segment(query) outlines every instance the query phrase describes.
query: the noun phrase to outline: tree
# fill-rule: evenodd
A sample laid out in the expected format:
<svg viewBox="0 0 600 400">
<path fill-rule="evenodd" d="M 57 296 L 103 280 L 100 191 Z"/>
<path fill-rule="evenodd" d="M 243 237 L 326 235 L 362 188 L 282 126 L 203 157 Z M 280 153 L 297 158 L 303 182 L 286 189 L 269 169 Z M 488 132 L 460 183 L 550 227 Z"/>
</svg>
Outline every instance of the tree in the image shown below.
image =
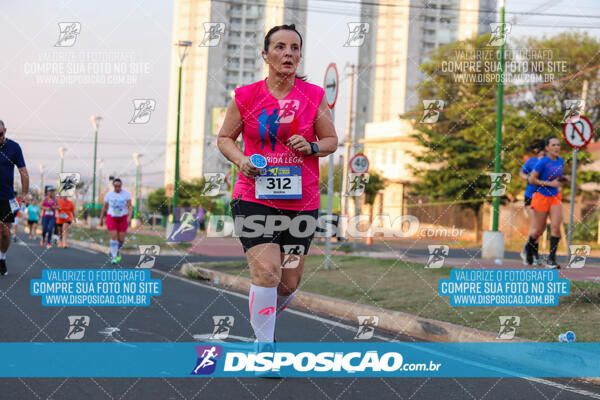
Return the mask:
<svg viewBox="0 0 600 400">
<path fill-rule="evenodd" d="M 147 203 L 149 208 L 152 212 L 157 212 L 163 215 L 169 215 L 169 208 L 170 200 L 166 197 L 164 188 L 159 188 L 149 194 Z"/>
<path fill-rule="evenodd" d="M 415 127 L 420 133 L 412 135 L 425 150 L 421 153 L 413 152 L 412 156 L 418 161 L 429 165 L 429 169 L 411 168 L 418 181 L 409 189 L 413 194 L 430 198 L 455 201 L 463 208 L 471 209 L 474 213 L 474 229 L 479 241 L 479 212 L 484 202 L 493 200 L 487 196 L 491 181 L 487 173 L 493 171 L 495 136 L 495 83 L 474 84 L 455 82 L 456 75 L 443 73 L 443 64 L 453 57 L 457 50 L 465 50 L 484 49 L 489 39 L 489 34 L 468 41 L 453 43 L 440 47 L 431 55 L 430 61 L 422 64 L 421 68 L 428 78 L 418 86 L 419 99 L 433 99 L 444 100 L 445 104 L 437 122 L 432 124 L 425 124 L 415 120 Z M 464 107 L 469 104 L 469 108 Z"/>
<path fill-rule="evenodd" d="M 321 194 L 327 194 L 328 189 L 327 182 L 328 184 L 328 179 L 329 163 L 327 162 L 320 165 L 319 185 Z M 342 177 L 343 171 L 342 167 L 339 163 L 334 164 L 333 185 L 333 192 L 339 192 L 340 184 Z"/>
<path fill-rule="evenodd" d="M 374 221 L 373 220 L 374 210 L 374 206 L 375 200 L 378 194 L 381 190 L 385 189 L 385 185 L 386 181 L 379 173 L 375 171 L 371 171 L 369 174 L 369 182 L 365 186 L 365 204 L 370 204 L 370 222 Z"/>
<path fill-rule="evenodd" d="M 419 99 L 443 99 L 445 104 L 438 121 L 432 124 L 415 123 L 418 134 L 413 135 L 425 151 L 421 153 L 412 153 L 416 160 L 428 164 L 429 169 L 412 168 L 418 182 L 410 188 L 414 194 L 431 198 L 455 201 L 460 207 L 474 210 L 474 227 L 479 241 L 479 212 L 483 204 L 494 199 L 488 195 L 491 185 L 489 173 L 494 171 L 497 87 L 494 70 L 483 74 L 483 83 L 469 83 L 456 78 L 461 74 L 444 72 L 444 66 L 461 51 L 495 52 L 495 48 L 486 46 L 490 35 L 484 35 L 468 41 L 451 43 L 436 49 L 421 67 L 427 78 L 418 87 Z M 588 99 L 598 97 L 600 83 L 597 77 L 597 70 L 589 71 L 590 67 L 600 63 L 600 42 L 588 36 L 574 33 L 562 33 L 551 38 L 536 39 L 531 37 L 516 46 L 520 48 L 541 49 L 560 49 L 561 53 L 554 56 L 567 61 L 568 69 L 555 77 L 556 80 L 582 71 L 588 71 L 578 76 L 551 85 L 529 84 L 506 80 L 504 93 L 503 128 L 501 171 L 510 173 L 512 178 L 501 201 L 513 200 L 524 190 L 526 182 L 517 177 L 527 155 L 527 146 L 535 139 L 552 135 L 562 138 L 563 99 L 579 99 L 583 79 L 589 79 Z M 600 173 L 593 171 L 578 171 L 578 182 L 597 182 L 600 177 Z M 581 150 L 579 159 L 581 166 L 591 162 L 590 153 Z M 586 110 L 586 114 L 594 123 L 598 115 L 597 105 Z M 570 153 L 564 152 L 566 174 L 571 164 Z M 537 61 L 532 58 L 524 60 L 529 65 Z M 564 195 L 569 192 L 565 186 Z"/>
</svg>

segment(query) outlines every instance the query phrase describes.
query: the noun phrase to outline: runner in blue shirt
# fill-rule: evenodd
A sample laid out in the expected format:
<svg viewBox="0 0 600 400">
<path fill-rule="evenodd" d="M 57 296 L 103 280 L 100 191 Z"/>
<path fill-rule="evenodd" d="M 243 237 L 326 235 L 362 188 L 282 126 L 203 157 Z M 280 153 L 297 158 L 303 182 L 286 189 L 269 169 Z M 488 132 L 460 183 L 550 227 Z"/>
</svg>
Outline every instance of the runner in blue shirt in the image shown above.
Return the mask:
<svg viewBox="0 0 600 400">
<path fill-rule="evenodd" d="M 20 209 L 19 203 L 15 197 L 14 187 L 14 168 L 16 164 L 21 177 L 21 186 L 22 188 L 21 199 L 24 203 L 29 187 L 29 179 L 21 148 L 15 141 L 6 138 L 6 128 L 3 121 L 0 120 L 0 275 L 6 275 L 7 270 L 6 263 L 6 254 L 11 241 L 11 225 L 14 221 L 15 215 Z"/>
<path fill-rule="evenodd" d="M 530 175 L 538 161 L 546 155 L 544 139 L 536 139 L 529 145 L 529 151 L 537 156 L 528 159 L 523 166 L 519 176 L 524 180 L 528 181 Z M 533 220 L 533 209 L 531 209 L 531 200 L 533 195 L 537 190 L 538 187 L 528 182 L 526 188 L 524 195 L 524 204 L 526 212 L 530 222 Z M 534 252 L 534 264 L 541 264 L 541 259 L 539 255 L 539 243 L 535 241 Z M 524 244 L 523 249 L 520 255 L 524 265 L 527 265 L 526 250 L 525 251 L 526 244 Z"/>
<path fill-rule="evenodd" d="M 538 162 L 531 173 L 529 178 L 529 182 L 539 187 L 532 197 L 531 207 L 534 211 L 530 230 L 530 234 L 526 247 L 526 254 L 528 263 L 532 262 L 535 244 L 546 228 L 546 221 L 548 216 L 550 216 L 551 225 L 550 248 L 550 252 L 546 266 L 548 268 L 560 268 L 556 261 L 556 253 L 560 238 L 560 227 L 562 223 L 562 195 L 560 192 L 560 182 L 571 180 L 568 176 L 563 175 L 563 168 L 564 162 L 560 155 L 560 141 L 557 137 L 551 136 L 546 139 L 546 151 L 547 155 Z"/>
</svg>

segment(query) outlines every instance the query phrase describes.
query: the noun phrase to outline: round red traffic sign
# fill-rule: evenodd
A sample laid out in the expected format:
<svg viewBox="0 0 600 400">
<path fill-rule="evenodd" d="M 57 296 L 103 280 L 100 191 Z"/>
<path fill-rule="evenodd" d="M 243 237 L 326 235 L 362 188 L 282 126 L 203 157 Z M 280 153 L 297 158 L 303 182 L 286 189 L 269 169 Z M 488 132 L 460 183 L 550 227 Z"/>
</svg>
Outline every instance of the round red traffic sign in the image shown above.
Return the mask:
<svg viewBox="0 0 600 400">
<path fill-rule="evenodd" d="M 570 121 L 565 123 L 563 126 L 563 136 L 565 140 L 572 148 L 579 149 L 583 148 L 589 144 L 593 136 L 593 127 L 590 121 L 585 116 L 579 116 L 574 122 Z"/>
<path fill-rule="evenodd" d="M 334 108 L 337 99 L 339 88 L 339 77 L 337 69 L 335 63 L 330 63 L 326 70 L 325 74 L 324 83 L 323 87 L 325 91 L 325 95 L 327 103 L 330 109 Z"/>
<path fill-rule="evenodd" d="M 351 171 L 356 174 L 360 175 L 364 174 L 368 171 L 369 167 L 369 161 L 367 157 L 363 154 L 355 154 L 351 159 L 349 163 Z"/>
</svg>

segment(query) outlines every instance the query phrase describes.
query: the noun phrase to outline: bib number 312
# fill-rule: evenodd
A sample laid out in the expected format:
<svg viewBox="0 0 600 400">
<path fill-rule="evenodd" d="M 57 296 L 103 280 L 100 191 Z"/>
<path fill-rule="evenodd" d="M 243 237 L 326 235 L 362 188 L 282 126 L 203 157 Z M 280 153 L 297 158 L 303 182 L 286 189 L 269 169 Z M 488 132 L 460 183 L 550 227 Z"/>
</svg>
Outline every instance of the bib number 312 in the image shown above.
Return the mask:
<svg viewBox="0 0 600 400">
<path fill-rule="evenodd" d="M 301 166 L 268 166 L 265 170 L 264 174 L 257 177 L 255 187 L 257 199 L 302 199 Z"/>
</svg>

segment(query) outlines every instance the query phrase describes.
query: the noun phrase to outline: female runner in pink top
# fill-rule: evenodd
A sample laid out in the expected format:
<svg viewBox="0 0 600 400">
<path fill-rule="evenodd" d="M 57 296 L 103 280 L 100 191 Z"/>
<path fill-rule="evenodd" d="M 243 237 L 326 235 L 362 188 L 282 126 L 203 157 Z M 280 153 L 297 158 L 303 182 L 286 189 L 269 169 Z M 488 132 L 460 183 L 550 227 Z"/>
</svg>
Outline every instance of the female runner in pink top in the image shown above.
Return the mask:
<svg viewBox="0 0 600 400">
<path fill-rule="evenodd" d="M 275 316 L 290 304 L 301 278 L 305 257 L 314 234 L 319 206 L 319 157 L 327 156 L 337 149 L 337 137 L 323 89 L 296 77 L 295 73 L 301 58 L 302 39 L 293 24 L 273 27 L 266 35 L 262 55 L 269 68 L 268 79 L 235 89 L 235 100 L 230 103 L 218 138 L 218 146 L 222 153 L 237 166 L 240 172 L 234 188 L 231 208 L 234 219 L 245 218 L 237 231 L 247 256 L 252 278 L 252 284 L 249 295 L 250 320 L 258 342 L 274 342 Z M 267 167 L 260 172 L 249 160 L 254 153 L 266 157 Z M 234 142 L 242 132 L 244 147 L 243 153 Z"/>
</svg>

